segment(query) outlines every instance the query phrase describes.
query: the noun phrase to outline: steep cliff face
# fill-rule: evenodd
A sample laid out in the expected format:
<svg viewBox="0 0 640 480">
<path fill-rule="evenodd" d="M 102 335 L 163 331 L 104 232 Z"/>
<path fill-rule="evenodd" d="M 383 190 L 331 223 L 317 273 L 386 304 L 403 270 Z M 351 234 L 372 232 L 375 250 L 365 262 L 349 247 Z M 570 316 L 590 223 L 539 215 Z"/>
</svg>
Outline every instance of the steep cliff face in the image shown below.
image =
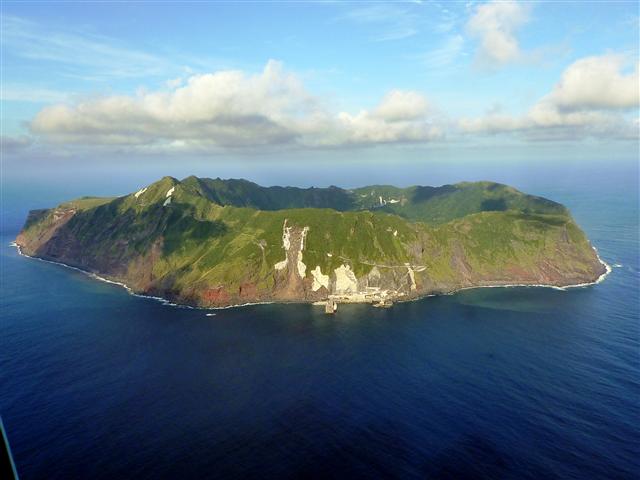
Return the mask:
<svg viewBox="0 0 640 480">
<path fill-rule="evenodd" d="M 412 187 L 413 201 L 386 189 L 376 205 L 349 211 L 324 208 L 294 208 L 263 210 L 221 204 L 222 194 L 202 191 L 208 183 L 192 177 L 181 182 L 167 177 L 132 194 L 114 199 L 83 198 L 52 209 L 32 212 L 16 241 L 24 253 L 78 267 L 127 283 L 136 292 L 166 297 L 181 302 L 206 306 L 219 306 L 260 301 L 312 301 L 332 298 L 338 301 L 370 302 L 388 299 L 404 299 L 479 285 L 542 284 L 562 286 L 595 281 L 605 270 L 586 237 L 561 205 L 492 183 L 468 184 L 438 191 L 431 209 L 421 201 L 433 202 L 433 191 L 418 193 L 425 198 L 415 201 L 415 192 L 424 187 Z M 364 195 L 368 201 L 381 187 L 366 187 L 357 193 L 334 190 L 303 194 L 301 202 L 310 203 L 317 197 L 323 204 L 332 202 L 331 191 L 335 191 L 341 206 L 349 195 Z M 378 207 L 384 204 L 405 207 L 405 216 Z M 408 220 L 410 215 L 438 219 L 427 223 Z M 295 195 L 288 189 L 286 203 L 296 205 Z M 474 205 L 457 205 L 466 198 Z M 487 208 L 486 199 L 491 197 L 493 208 Z M 272 204 L 278 203 L 270 190 Z"/>
</svg>

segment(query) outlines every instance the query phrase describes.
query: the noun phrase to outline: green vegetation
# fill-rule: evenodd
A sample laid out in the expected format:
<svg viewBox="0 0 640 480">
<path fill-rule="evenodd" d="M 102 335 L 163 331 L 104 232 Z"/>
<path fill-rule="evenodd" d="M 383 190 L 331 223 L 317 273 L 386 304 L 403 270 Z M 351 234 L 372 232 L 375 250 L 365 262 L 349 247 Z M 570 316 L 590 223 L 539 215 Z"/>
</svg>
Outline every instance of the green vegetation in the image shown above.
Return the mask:
<svg viewBox="0 0 640 480">
<path fill-rule="evenodd" d="M 193 195 L 202 197 L 221 206 L 245 207 L 268 211 L 301 208 L 328 208 L 340 211 L 374 210 L 395 214 L 411 220 L 434 224 L 439 224 L 474 213 L 485 211 L 496 211 L 515 210 L 527 213 L 556 214 L 569 214 L 562 205 L 546 199 L 525 194 L 511 187 L 493 182 L 466 182 L 438 187 L 416 186 L 401 188 L 385 185 L 377 185 L 348 190 L 335 187 L 322 188 L 264 187 L 245 180 L 232 179 L 228 180 L 199 178 L 192 176 L 180 181 L 180 186 Z M 160 182 L 178 182 L 168 176 Z"/>
<path fill-rule="evenodd" d="M 491 182 L 465 182 L 452 185 L 446 185 L 439 187 L 428 187 L 416 186 L 405 189 L 383 186 L 366 187 L 353 191 L 359 197 L 359 205 L 363 208 L 377 208 L 416 221 L 421 221 L 432 224 L 440 224 L 475 213 L 486 211 L 497 211 L 516 210 L 524 213 L 553 214 L 569 215 L 567 209 L 559 204 L 543 198 L 524 194 L 509 186 Z M 380 206 L 380 196 L 386 202 Z M 395 199 L 398 203 L 389 203 Z"/>
<path fill-rule="evenodd" d="M 269 299 L 284 281 L 273 266 L 287 257 L 283 244 L 283 223 L 299 232 L 308 227 L 302 257 L 308 273 L 318 266 L 325 275 L 344 264 L 349 265 L 359 279 L 365 278 L 376 266 L 391 289 L 401 289 L 406 281 L 408 264 L 414 271 L 418 292 L 447 291 L 464 286 L 489 283 L 545 283 L 564 284 L 593 280 L 601 268 L 588 241 L 563 205 L 541 198 L 527 195 L 507 186 L 488 182 L 466 183 L 436 187 L 410 187 L 372 186 L 349 191 L 333 187 L 327 189 L 265 188 L 244 180 L 231 180 L 165 177 L 143 191 L 115 199 L 86 197 L 62 204 L 56 209 L 32 211 L 18 240 L 27 253 L 76 265 L 124 280 L 136 290 L 161 293 L 193 303 L 206 303 L 202 292 L 223 287 L 231 303 L 250 284 L 254 296 Z"/>
<path fill-rule="evenodd" d="M 86 196 L 78 199 L 67 202 L 60 205 L 60 208 L 66 209 L 67 208 L 73 208 L 79 210 L 88 210 L 93 208 L 113 201 L 117 197 L 92 197 Z"/>
</svg>

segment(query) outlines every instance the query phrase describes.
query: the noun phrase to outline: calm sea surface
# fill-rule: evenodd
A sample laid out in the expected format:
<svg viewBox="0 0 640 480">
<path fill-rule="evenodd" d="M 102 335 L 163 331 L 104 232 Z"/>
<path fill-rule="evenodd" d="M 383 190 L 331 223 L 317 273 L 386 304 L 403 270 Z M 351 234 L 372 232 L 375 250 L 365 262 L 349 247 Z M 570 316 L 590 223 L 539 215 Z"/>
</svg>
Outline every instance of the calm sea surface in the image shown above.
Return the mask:
<svg viewBox="0 0 640 480">
<path fill-rule="evenodd" d="M 322 478 L 333 477 L 542 479 L 638 478 L 640 474 L 640 358 L 637 182 L 600 181 L 590 184 L 556 179 L 527 190 L 565 203 L 614 271 L 598 286 L 562 291 L 539 288 L 480 289 L 378 309 L 363 306 L 340 306 L 337 317 L 324 316 L 321 308 L 305 305 L 264 305 L 218 311 L 210 318 L 205 311 L 165 306 L 152 300 L 130 296 L 119 286 L 108 285 L 66 268 L 18 256 L 9 245 L 17 232 L 5 231 L 1 239 L 2 285 L 0 332 L 0 409 L 21 479 L 209 478 Z"/>
</svg>

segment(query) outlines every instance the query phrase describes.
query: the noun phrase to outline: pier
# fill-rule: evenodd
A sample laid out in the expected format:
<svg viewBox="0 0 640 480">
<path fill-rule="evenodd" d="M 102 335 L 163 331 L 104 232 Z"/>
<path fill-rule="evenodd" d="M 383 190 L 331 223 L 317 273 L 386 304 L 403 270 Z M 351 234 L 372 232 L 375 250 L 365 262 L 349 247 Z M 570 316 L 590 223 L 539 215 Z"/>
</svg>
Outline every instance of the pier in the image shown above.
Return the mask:
<svg viewBox="0 0 640 480">
<path fill-rule="evenodd" d="M 334 300 L 330 299 L 326 301 L 325 308 L 325 314 L 335 314 L 337 310 L 337 304 Z"/>
</svg>

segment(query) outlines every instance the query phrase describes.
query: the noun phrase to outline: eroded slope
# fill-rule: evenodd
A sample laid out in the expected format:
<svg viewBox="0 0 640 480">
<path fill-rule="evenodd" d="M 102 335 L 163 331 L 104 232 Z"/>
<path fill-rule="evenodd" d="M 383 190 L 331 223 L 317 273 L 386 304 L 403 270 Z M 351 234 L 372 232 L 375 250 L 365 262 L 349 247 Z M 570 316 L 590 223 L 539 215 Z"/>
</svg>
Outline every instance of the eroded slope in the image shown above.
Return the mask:
<svg viewBox="0 0 640 480">
<path fill-rule="evenodd" d="M 79 267 L 126 283 L 137 292 L 156 295 L 191 304 L 214 306 L 259 301 L 309 301 L 334 298 L 344 301 L 365 301 L 406 298 L 478 285 L 531 284 L 568 285 L 593 281 L 605 271 L 587 239 L 563 206 L 495 184 L 465 184 L 465 188 L 446 194 L 446 200 L 429 198 L 433 209 L 414 201 L 405 203 L 405 207 L 420 208 L 420 216 L 443 219 L 452 215 L 453 220 L 427 223 L 408 220 L 410 211 L 391 213 L 395 204 L 401 209 L 403 200 L 389 201 L 407 190 L 386 191 L 380 208 L 341 210 L 324 208 L 260 209 L 224 205 L 211 199 L 191 177 L 181 182 L 169 176 L 134 193 L 115 199 L 83 199 L 31 214 L 17 240 L 24 253 Z M 369 200 L 382 187 L 367 187 L 351 194 Z M 488 190 L 499 208 L 482 208 Z M 472 204 L 459 206 L 454 199 Z"/>
</svg>

